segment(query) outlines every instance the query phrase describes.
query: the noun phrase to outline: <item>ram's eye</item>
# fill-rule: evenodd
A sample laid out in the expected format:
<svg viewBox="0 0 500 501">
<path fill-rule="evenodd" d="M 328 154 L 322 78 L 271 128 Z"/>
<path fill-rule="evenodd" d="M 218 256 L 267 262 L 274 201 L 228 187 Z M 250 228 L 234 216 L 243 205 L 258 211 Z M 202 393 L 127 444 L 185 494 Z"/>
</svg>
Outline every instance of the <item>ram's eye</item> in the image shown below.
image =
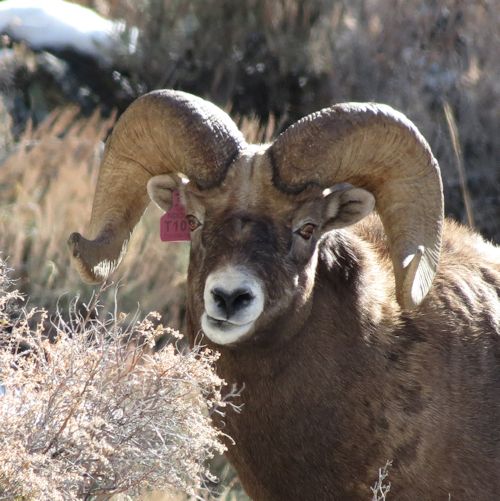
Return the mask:
<svg viewBox="0 0 500 501">
<path fill-rule="evenodd" d="M 306 223 L 295 232 L 300 235 L 303 239 L 308 240 L 311 238 L 314 232 L 316 225 L 315 225 L 311 223 Z"/>
<path fill-rule="evenodd" d="M 192 231 L 196 230 L 197 228 L 201 226 L 201 224 L 199 220 L 193 215 L 188 215 L 187 214 L 186 219 L 188 223 L 189 230 Z"/>
</svg>

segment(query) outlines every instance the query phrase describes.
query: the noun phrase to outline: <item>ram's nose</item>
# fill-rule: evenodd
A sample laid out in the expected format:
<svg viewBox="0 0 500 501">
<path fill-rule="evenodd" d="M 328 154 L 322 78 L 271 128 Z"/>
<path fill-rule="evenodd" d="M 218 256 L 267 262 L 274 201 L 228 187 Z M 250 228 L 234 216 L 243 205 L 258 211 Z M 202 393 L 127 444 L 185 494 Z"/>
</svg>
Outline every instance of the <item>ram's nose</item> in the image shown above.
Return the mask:
<svg viewBox="0 0 500 501">
<path fill-rule="evenodd" d="M 210 292 L 213 299 L 218 309 L 228 320 L 242 310 L 249 307 L 255 298 L 251 290 L 247 288 L 239 288 L 229 291 L 219 287 L 215 287 Z"/>
<path fill-rule="evenodd" d="M 222 326 L 222 321 L 226 324 L 239 325 L 249 324 L 255 321 L 263 311 L 264 305 L 264 291 L 260 280 L 249 269 L 239 266 L 228 266 L 210 273 L 206 280 L 203 297 L 206 317 L 214 322 L 220 322 L 216 325 Z"/>
<path fill-rule="evenodd" d="M 200 319 L 203 332 L 212 342 L 223 345 L 235 343 L 244 338 L 251 332 L 257 320 L 263 311 L 265 302 L 264 290 L 261 280 L 247 268 L 242 266 L 226 266 L 209 274 L 206 280 L 203 294 L 204 304 L 204 310 Z"/>
</svg>

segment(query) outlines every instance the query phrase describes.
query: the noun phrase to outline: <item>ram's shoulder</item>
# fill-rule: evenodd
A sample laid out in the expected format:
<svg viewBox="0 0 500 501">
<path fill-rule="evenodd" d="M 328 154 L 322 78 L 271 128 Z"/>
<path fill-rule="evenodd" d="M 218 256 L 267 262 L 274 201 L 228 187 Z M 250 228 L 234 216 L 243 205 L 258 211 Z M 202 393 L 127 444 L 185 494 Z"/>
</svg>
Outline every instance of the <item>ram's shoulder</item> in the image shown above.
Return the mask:
<svg viewBox="0 0 500 501">
<path fill-rule="evenodd" d="M 486 240 L 479 234 L 466 226 L 446 217 L 444 221 L 442 240 L 442 251 L 440 261 L 440 268 L 459 265 L 475 271 L 479 268 L 487 267 L 500 272 L 500 246 Z M 352 231 L 358 238 L 367 243 L 382 257 L 389 256 L 389 243 L 381 221 L 377 214 L 372 214 L 359 223 L 352 227 Z"/>
<path fill-rule="evenodd" d="M 450 219 L 446 219 L 444 225 L 442 249 L 442 265 L 455 264 L 465 265 L 470 269 L 474 270 L 478 267 L 490 267 L 500 272 L 500 247 L 486 240 L 479 234 L 469 228 Z"/>
</svg>

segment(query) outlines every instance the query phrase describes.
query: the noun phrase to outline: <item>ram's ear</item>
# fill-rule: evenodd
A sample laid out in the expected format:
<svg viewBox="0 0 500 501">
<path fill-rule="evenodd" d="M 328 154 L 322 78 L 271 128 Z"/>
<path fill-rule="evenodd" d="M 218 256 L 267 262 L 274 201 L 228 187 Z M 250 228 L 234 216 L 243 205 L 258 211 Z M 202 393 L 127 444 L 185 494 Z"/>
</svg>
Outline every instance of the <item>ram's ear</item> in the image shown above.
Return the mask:
<svg viewBox="0 0 500 501">
<path fill-rule="evenodd" d="M 172 194 L 173 190 L 178 189 L 180 182 L 177 176 L 167 175 L 159 175 L 151 178 L 147 184 L 147 191 L 150 198 L 158 207 L 166 212 L 171 208 L 172 202 Z"/>
<path fill-rule="evenodd" d="M 341 228 L 354 224 L 372 212 L 375 205 L 375 198 L 371 193 L 363 189 L 354 187 L 350 184 L 343 183 L 324 191 L 324 195 L 323 224 L 322 231 Z"/>
</svg>

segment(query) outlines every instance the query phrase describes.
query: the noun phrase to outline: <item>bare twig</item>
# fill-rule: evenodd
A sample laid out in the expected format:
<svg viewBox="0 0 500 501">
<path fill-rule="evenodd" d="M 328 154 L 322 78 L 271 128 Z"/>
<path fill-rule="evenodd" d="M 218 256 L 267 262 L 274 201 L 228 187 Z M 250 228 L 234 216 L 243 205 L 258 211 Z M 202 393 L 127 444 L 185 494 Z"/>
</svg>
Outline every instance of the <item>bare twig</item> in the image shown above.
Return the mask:
<svg viewBox="0 0 500 501">
<path fill-rule="evenodd" d="M 391 486 L 391 482 L 384 483 L 388 476 L 388 470 L 392 465 L 392 461 L 387 461 L 384 467 L 379 469 L 378 474 L 378 478 L 376 482 L 372 488 L 371 486 L 372 493 L 372 497 L 371 501 L 386 501 L 386 497 L 390 490 Z"/>
</svg>

